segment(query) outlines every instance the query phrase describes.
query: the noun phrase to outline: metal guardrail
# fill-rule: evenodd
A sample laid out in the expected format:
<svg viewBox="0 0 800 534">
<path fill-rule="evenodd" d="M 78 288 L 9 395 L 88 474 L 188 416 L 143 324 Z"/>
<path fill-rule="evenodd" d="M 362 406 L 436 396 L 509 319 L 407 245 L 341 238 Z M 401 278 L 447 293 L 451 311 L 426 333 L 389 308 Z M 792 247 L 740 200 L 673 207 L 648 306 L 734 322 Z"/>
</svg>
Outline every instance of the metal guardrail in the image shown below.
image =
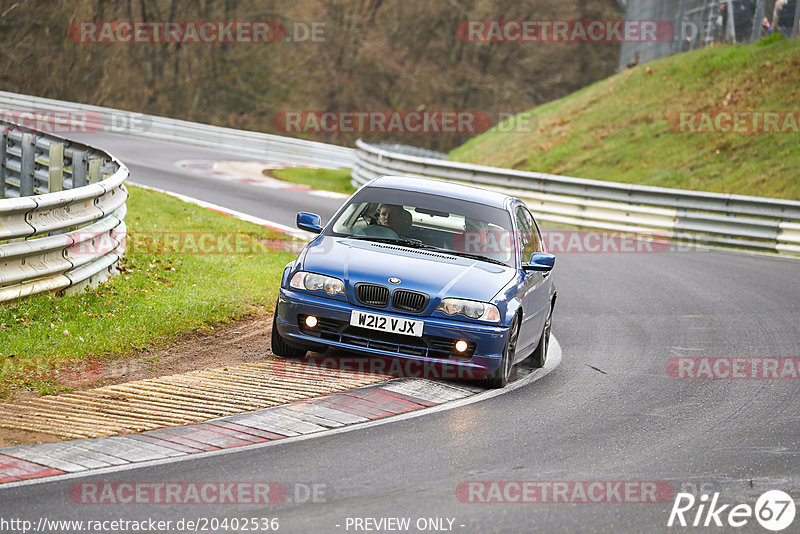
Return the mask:
<svg viewBox="0 0 800 534">
<path fill-rule="evenodd" d="M 85 116 L 87 129 L 131 136 L 190 144 L 221 151 L 290 164 L 329 168 L 351 167 L 355 158 L 355 149 L 335 145 L 256 132 L 240 130 L 107 108 L 0 91 L 0 110 L 8 110 L 16 112 L 46 111 L 57 112 L 74 112 Z"/>
<path fill-rule="evenodd" d="M 0 122 L 0 240 L 0 302 L 14 300 L 45 291 L 74 290 L 88 283 L 101 280 L 113 273 L 124 252 L 126 231 L 125 222 L 127 191 L 124 184 L 129 175 L 128 169 L 110 155 L 89 146 L 42 133 L 17 131 L 12 124 Z"/>
<path fill-rule="evenodd" d="M 411 175 L 447 179 L 500 188 L 523 199 L 542 222 L 613 231 L 646 234 L 656 233 L 677 241 L 795 254 L 800 254 L 800 202 L 796 201 L 738 195 L 690 191 L 585 179 L 468 164 L 393 152 L 358 140 L 356 161 L 352 173 L 352 185 L 359 186 L 380 175 Z"/>
<path fill-rule="evenodd" d="M 356 149 L 253 132 L 248 132 L 172 119 L 10 93 L 0 91 L 0 109 L 16 110 L 69 111 L 89 114 L 89 126 L 96 130 L 197 145 L 217 150 L 263 158 L 278 159 L 289 164 L 353 168 L 353 185 L 360 185 L 379 175 L 406 174 L 450 179 L 499 188 L 525 199 L 541 220 L 548 223 L 632 233 L 658 233 L 679 241 L 796 254 L 800 254 L 800 202 L 748 196 L 689 191 L 585 179 L 452 162 L 440 159 L 439 154 L 415 150 L 398 151 L 397 147 L 380 147 L 358 140 Z M 41 153 L 32 162 L 25 160 L 11 166 L 12 172 L 33 173 L 34 192 L 39 191 L 51 173 L 36 162 L 45 162 L 44 147 L 38 147 Z M 19 186 L 12 178 L 7 189 L 13 197 Z M 15 139 L 11 139 L 10 149 L 13 158 L 18 151 Z M 71 186 L 68 172 L 63 187 Z M 65 161 L 75 156 L 66 150 Z M 87 167 L 92 168 L 91 158 L 87 155 Z M 77 164 L 82 166 L 82 157 L 77 157 Z"/>
</svg>

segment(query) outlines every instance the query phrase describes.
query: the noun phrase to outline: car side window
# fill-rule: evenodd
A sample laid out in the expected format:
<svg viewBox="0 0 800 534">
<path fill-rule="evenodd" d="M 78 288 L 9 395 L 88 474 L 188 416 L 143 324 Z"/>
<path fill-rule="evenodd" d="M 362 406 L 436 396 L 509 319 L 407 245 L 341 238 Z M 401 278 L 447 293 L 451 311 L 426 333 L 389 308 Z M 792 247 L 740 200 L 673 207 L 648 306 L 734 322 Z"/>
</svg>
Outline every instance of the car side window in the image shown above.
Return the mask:
<svg viewBox="0 0 800 534">
<path fill-rule="evenodd" d="M 529 262 L 532 254 L 541 250 L 541 241 L 534 223 L 532 216 L 527 209 L 522 206 L 518 206 L 515 213 L 516 217 L 516 222 L 519 236 L 519 245 L 523 262 Z"/>
<path fill-rule="evenodd" d="M 533 223 L 533 227 L 534 237 L 536 241 L 536 252 L 545 252 L 545 248 L 544 243 L 540 229 L 537 222 L 534 219 Z"/>
</svg>

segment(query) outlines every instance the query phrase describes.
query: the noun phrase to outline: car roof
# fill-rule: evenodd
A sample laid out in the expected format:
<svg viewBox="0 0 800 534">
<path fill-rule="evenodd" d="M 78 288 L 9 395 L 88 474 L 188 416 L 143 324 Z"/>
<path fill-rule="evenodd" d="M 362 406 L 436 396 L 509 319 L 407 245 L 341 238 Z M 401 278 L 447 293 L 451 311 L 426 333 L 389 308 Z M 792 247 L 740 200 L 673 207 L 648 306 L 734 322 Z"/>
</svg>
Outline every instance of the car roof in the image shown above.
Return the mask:
<svg viewBox="0 0 800 534">
<path fill-rule="evenodd" d="M 477 203 L 505 209 L 506 201 L 513 198 L 505 194 L 495 191 L 449 181 L 429 178 L 421 178 L 409 176 L 382 176 L 372 181 L 368 186 L 409 191 L 414 191 L 457 198 Z"/>
</svg>

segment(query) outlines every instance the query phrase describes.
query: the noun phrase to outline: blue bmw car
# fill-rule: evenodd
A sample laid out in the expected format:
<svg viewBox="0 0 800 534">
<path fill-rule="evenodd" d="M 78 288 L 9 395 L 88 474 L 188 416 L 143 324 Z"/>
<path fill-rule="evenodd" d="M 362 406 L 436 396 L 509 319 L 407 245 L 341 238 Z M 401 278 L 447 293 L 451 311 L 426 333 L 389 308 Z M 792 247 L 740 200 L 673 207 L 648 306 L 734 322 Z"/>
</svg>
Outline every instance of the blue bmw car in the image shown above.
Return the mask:
<svg viewBox="0 0 800 534">
<path fill-rule="evenodd" d="M 407 177 L 380 177 L 363 186 L 347 200 L 324 228 L 318 214 L 298 213 L 297 227 L 318 234 L 284 270 L 272 330 L 272 352 L 282 357 L 304 357 L 308 351 L 345 350 L 380 358 L 395 358 L 458 369 L 458 377 L 480 378 L 490 387 L 505 387 L 514 365 L 524 360 L 533 368 L 545 366 L 556 292 L 552 277 L 555 257 L 546 252 L 536 221 L 521 200 L 496 192 L 444 181 Z"/>
</svg>

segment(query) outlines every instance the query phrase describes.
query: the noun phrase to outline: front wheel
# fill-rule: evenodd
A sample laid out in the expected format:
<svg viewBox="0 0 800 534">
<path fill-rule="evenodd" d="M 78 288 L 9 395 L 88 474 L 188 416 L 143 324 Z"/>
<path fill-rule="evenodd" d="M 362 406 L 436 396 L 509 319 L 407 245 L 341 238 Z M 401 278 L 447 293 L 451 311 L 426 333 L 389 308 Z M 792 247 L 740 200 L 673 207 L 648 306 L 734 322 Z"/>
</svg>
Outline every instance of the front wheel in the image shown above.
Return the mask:
<svg viewBox="0 0 800 534">
<path fill-rule="evenodd" d="M 486 384 L 489 388 L 501 388 L 505 387 L 510 377 L 514 362 L 517 342 L 519 333 L 519 325 L 518 318 L 515 316 L 509 331 L 510 332 L 504 348 L 503 355 L 499 368 L 484 380 Z"/>
<path fill-rule="evenodd" d="M 551 330 L 552 309 L 545 323 L 539 343 L 536 348 L 527 359 L 529 368 L 535 369 L 544 367 L 547 356 L 547 351 L 549 347 L 549 341 Z"/>
<path fill-rule="evenodd" d="M 299 358 L 304 358 L 307 354 L 307 350 L 298 348 L 288 344 L 278 331 L 276 322 L 277 314 L 277 307 L 273 319 L 271 338 L 271 347 L 273 354 L 280 357 Z"/>
</svg>

